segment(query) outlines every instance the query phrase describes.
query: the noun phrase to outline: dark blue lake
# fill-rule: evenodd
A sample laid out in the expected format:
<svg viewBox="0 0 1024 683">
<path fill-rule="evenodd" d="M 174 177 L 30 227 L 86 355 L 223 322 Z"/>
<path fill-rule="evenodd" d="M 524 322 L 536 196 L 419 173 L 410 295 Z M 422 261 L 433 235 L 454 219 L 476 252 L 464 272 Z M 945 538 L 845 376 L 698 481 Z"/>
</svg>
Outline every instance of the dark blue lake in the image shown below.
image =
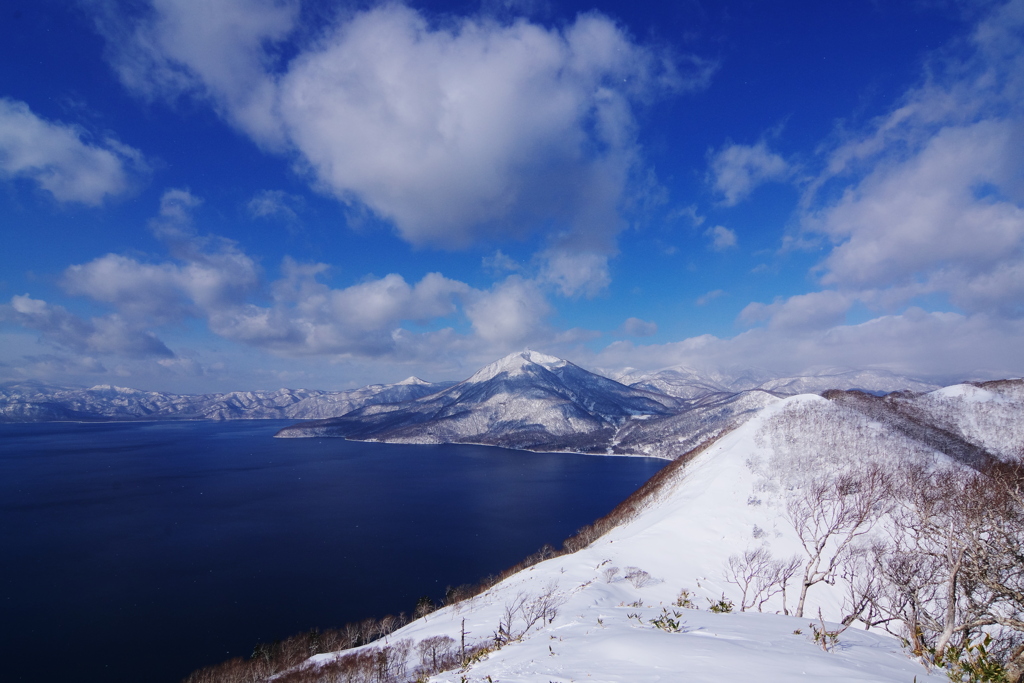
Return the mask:
<svg viewBox="0 0 1024 683">
<path fill-rule="evenodd" d="M 195 668 L 251 652 L 254 644 L 280 639 L 314 627 L 329 628 L 368 617 L 411 610 L 419 596 L 442 597 L 446 586 L 472 582 L 513 564 L 546 543 L 554 544 L 608 511 L 664 465 L 661 460 L 530 453 L 478 446 L 410 446 L 348 442 L 337 439 L 272 439 L 286 421 L 0 425 L 0 640 L 4 681 L 177 682 Z"/>
</svg>

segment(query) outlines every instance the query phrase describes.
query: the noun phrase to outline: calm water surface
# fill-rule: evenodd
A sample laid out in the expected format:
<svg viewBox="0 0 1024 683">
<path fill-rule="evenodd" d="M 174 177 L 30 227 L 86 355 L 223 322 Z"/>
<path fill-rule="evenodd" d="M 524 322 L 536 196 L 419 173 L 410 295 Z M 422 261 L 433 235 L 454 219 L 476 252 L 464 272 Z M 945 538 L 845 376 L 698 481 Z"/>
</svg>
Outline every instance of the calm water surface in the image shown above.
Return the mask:
<svg viewBox="0 0 1024 683">
<path fill-rule="evenodd" d="M 547 542 L 556 545 L 579 527 L 604 514 L 665 464 L 658 460 L 530 453 L 478 446 L 410 446 L 348 442 L 337 439 L 272 439 L 286 421 L 0 425 L 0 642 L 4 681 L 175 682 L 197 667 L 252 652 L 253 645 L 308 630 L 411 609 L 419 595 L 443 596 L 446 586 L 471 582 L 512 565 Z"/>
</svg>

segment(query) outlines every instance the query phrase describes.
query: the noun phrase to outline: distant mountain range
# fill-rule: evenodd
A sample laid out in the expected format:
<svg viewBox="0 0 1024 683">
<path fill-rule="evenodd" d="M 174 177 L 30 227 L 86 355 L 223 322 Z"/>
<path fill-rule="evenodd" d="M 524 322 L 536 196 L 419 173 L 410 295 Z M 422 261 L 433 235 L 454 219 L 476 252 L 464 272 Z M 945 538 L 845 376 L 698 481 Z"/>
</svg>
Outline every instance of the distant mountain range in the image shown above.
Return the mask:
<svg viewBox="0 0 1024 683">
<path fill-rule="evenodd" d="M 54 387 L 33 383 L 0 384 L 0 422 L 91 421 L 187 419 L 228 420 L 241 419 L 316 419 L 342 415 L 357 408 L 375 403 L 392 403 L 412 400 L 450 386 L 451 382 L 429 383 L 411 376 L 402 382 L 388 385 L 375 384 L 353 390 L 337 392 L 282 389 L 275 391 L 253 391 L 192 395 L 142 391 L 107 385 L 99 385 L 87 389 Z"/>
<path fill-rule="evenodd" d="M 591 372 L 559 358 L 526 349 L 493 362 L 462 382 L 429 383 L 413 377 L 396 384 L 379 384 L 342 392 L 288 389 L 194 395 L 149 392 L 105 385 L 85 389 L 53 387 L 31 383 L 0 385 L 0 422 L 40 422 L 49 421 L 294 419 L 305 421 L 281 430 L 279 437 L 337 436 L 351 439 L 409 443 L 476 443 L 540 451 L 565 451 L 674 458 L 742 423 L 756 412 L 788 395 L 855 389 L 878 395 L 896 391 L 927 392 L 938 386 L 881 371 L 823 371 L 803 376 L 779 378 L 751 371 L 709 373 L 679 366 L 655 372 L 621 374 L 615 379 Z"/>
</svg>

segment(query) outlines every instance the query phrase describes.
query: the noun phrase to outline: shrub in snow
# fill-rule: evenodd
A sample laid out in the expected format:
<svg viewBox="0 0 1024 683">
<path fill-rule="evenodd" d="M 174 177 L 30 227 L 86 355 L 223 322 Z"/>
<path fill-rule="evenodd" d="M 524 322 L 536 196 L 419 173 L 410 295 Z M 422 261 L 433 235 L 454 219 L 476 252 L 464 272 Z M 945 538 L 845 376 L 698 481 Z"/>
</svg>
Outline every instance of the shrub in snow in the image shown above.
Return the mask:
<svg viewBox="0 0 1024 683">
<path fill-rule="evenodd" d="M 675 610 L 670 613 L 667 608 L 663 607 L 661 615 L 651 620 L 651 624 L 658 628 L 667 632 L 681 632 L 685 631 L 685 621 L 679 620 L 683 613 Z"/>
<path fill-rule="evenodd" d="M 682 589 L 679 594 L 674 604 L 675 606 L 688 609 L 697 609 L 697 605 L 693 602 L 693 594 L 687 589 Z"/>
<path fill-rule="evenodd" d="M 606 583 L 611 583 L 621 570 L 617 567 L 608 567 L 601 573 Z"/>
<path fill-rule="evenodd" d="M 708 599 L 709 605 L 709 611 L 716 613 L 733 613 L 735 605 L 732 601 L 725 597 L 724 592 L 719 600 L 715 601 Z"/>
<path fill-rule="evenodd" d="M 627 567 L 625 577 L 634 587 L 639 589 L 651 584 L 654 580 L 649 573 L 636 567 Z"/>
</svg>

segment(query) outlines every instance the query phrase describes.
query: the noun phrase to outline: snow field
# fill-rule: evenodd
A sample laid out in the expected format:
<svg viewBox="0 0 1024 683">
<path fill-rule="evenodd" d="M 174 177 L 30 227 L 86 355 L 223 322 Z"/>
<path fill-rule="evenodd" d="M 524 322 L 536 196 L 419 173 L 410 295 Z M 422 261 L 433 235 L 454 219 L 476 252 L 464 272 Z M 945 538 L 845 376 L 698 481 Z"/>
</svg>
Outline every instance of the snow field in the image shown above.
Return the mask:
<svg viewBox="0 0 1024 683">
<path fill-rule="evenodd" d="M 578 553 L 550 559 L 515 575 L 473 599 L 439 610 L 389 635 L 388 644 L 411 638 L 414 644 L 410 670 L 417 664 L 415 644 L 431 636 L 447 635 L 459 643 L 464 625 L 467 645 L 491 642 L 512 605 L 529 605 L 546 595 L 558 608 L 550 623 L 535 623 L 527 632 L 523 609 L 509 626 L 515 639 L 462 671 L 449 671 L 429 679 L 435 683 L 593 681 L 642 683 L 648 681 L 744 681 L 753 676 L 764 682 L 801 680 L 922 682 L 948 680 L 907 657 L 897 640 L 883 633 L 850 628 L 840 635 L 837 647 L 826 653 L 811 637 L 819 608 L 828 621 L 841 619 L 842 589 L 821 582 L 810 589 L 804 618 L 783 615 L 780 595 L 768 602 L 763 613 L 712 614 L 706 608 L 723 595 L 739 605 L 739 588 L 725 580 L 728 557 L 765 544 L 778 559 L 803 552 L 796 534 L 786 520 L 778 491 L 766 486 L 762 465 L 775 454 L 765 432 L 784 411 L 832 405 L 818 396 L 796 396 L 772 405 L 698 456 L 681 471 L 676 482 L 634 520 L 615 529 Z M 675 606 L 682 589 L 687 589 L 697 610 Z M 791 581 L 787 605 L 793 610 L 800 574 Z M 668 631 L 651 623 L 661 617 Z"/>
</svg>

